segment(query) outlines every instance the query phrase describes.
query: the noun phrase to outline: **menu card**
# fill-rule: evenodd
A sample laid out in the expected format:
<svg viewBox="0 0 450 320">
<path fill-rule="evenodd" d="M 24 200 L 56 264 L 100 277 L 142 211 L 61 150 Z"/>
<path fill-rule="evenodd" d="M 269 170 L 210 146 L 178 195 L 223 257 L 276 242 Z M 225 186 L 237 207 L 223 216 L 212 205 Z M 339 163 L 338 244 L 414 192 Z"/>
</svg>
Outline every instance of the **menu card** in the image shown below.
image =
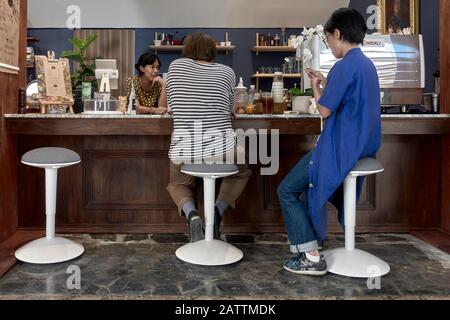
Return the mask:
<svg viewBox="0 0 450 320">
<path fill-rule="evenodd" d="M 20 10 L 20 0 L 0 0 L 0 72 L 4 72 L 17 74 L 19 71 L 19 44 Z"/>
</svg>

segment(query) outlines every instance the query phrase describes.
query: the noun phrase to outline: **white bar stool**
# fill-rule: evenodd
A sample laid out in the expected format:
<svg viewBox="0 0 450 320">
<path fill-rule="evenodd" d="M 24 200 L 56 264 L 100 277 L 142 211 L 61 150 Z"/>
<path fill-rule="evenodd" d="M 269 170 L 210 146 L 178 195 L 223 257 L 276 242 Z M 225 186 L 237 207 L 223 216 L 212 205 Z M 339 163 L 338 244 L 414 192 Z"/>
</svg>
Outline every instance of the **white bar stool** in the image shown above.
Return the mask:
<svg viewBox="0 0 450 320">
<path fill-rule="evenodd" d="M 62 262 L 71 260 L 81 255 L 85 251 L 83 246 L 68 239 L 57 237 L 55 235 L 56 198 L 57 186 L 57 177 L 58 169 L 81 163 L 80 155 L 70 150 L 61 148 L 41 148 L 27 152 L 22 158 L 22 164 L 45 169 L 46 216 L 46 237 L 32 241 L 19 249 L 15 252 L 15 256 L 18 260 L 29 263 L 38 264 L 49 264 Z"/>
<path fill-rule="evenodd" d="M 359 278 L 369 278 L 380 277 L 389 273 L 390 269 L 389 265 L 384 261 L 369 253 L 355 248 L 356 205 L 356 191 L 357 177 L 362 176 L 366 176 L 376 174 L 384 171 L 382 164 L 374 158 L 366 158 L 359 161 L 344 182 L 344 197 L 345 219 L 345 248 L 340 248 L 328 250 L 323 253 L 328 266 L 328 271 L 334 274 L 350 277 Z"/>
<path fill-rule="evenodd" d="M 240 261 L 243 257 L 243 252 L 232 245 L 220 240 L 213 239 L 215 207 L 214 209 L 215 189 L 215 183 L 216 179 L 231 176 L 236 174 L 240 171 L 236 165 L 222 164 L 195 164 L 191 165 L 183 165 L 180 172 L 196 177 L 204 178 L 204 197 L 205 219 L 205 239 L 197 242 L 187 244 L 183 246 L 176 251 L 176 255 L 179 259 L 192 264 L 206 266 L 215 266 L 228 265 Z"/>
</svg>

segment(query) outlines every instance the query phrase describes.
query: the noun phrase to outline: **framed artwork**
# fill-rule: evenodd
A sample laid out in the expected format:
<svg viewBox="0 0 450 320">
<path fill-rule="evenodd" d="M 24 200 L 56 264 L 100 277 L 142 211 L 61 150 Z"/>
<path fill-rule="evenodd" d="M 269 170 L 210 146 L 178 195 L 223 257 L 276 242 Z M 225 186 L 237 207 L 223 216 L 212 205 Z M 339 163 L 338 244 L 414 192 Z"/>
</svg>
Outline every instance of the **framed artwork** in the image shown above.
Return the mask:
<svg viewBox="0 0 450 320">
<path fill-rule="evenodd" d="M 419 10 L 420 4 L 419 0 L 377 0 L 377 3 L 380 10 L 380 32 L 384 34 L 404 34 L 405 29 L 409 29 L 411 34 L 418 34 L 420 30 L 419 27 L 420 14 Z"/>
<path fill-rule="evenodd" d="M 61 110 L 65 111 L 66 108 L 69 108 L 72 114 L 73 97 L 69 63 L 68 59 L 61 59 L 57 60 L 51 59 L 45 56 L 35 56 L 36 75 L 39 94 L 39 98 L 41 105 L 42 113 L 50 112 L 48 106 L 53 106 L 54 110 L 58 104 Z"/>
</svg>

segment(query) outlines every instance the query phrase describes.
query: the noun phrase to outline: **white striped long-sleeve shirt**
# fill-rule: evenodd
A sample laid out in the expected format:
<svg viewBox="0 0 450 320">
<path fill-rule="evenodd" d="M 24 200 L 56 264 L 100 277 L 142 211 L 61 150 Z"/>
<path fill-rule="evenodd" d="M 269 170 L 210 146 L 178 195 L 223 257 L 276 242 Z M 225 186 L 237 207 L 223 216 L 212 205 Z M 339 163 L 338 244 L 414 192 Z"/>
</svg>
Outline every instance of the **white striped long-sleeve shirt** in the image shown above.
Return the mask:
<svg viewBox="0 0 450 320">
<path fill-rule="evenodd" d="M 174 130 L 169 154 L 169 158 L 173 161 L 178 160 L 197 160 L 220 155 L 234 148 L 236 141 L 236 137 L 232 128 L 231 112 L 234 104 L 234 87 L 237 80 L 233 70 L 227 66 L 216 63 L 209 64 L 197 62 L 191 59 L 182 58 L 173 62 L 170 66 L 167 78 L 167 89 L 168 103 L 174 119 Z"/>
</svg>

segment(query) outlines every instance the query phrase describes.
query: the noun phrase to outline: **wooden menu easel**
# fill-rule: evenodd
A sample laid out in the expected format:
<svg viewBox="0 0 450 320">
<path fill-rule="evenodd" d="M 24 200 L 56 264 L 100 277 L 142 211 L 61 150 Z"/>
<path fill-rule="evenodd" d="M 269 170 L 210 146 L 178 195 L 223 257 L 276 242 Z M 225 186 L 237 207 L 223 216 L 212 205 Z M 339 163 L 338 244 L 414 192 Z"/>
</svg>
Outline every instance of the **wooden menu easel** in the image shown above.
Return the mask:
<svg viewBox="0 0 450 320">
<path fill-rule="evenodd" d="M 41 113 L 48 113 L 51 106 L 60 106 L 69 110 L 69 113 L 73 113 L 73 105 L 74 103 L 73 98 L 69 63 L 68 59 L 55 59 L 53 51 L 47 56 L 36 56 L 36 73 L 37 77 L 41 108 Z"/>
</svg>

